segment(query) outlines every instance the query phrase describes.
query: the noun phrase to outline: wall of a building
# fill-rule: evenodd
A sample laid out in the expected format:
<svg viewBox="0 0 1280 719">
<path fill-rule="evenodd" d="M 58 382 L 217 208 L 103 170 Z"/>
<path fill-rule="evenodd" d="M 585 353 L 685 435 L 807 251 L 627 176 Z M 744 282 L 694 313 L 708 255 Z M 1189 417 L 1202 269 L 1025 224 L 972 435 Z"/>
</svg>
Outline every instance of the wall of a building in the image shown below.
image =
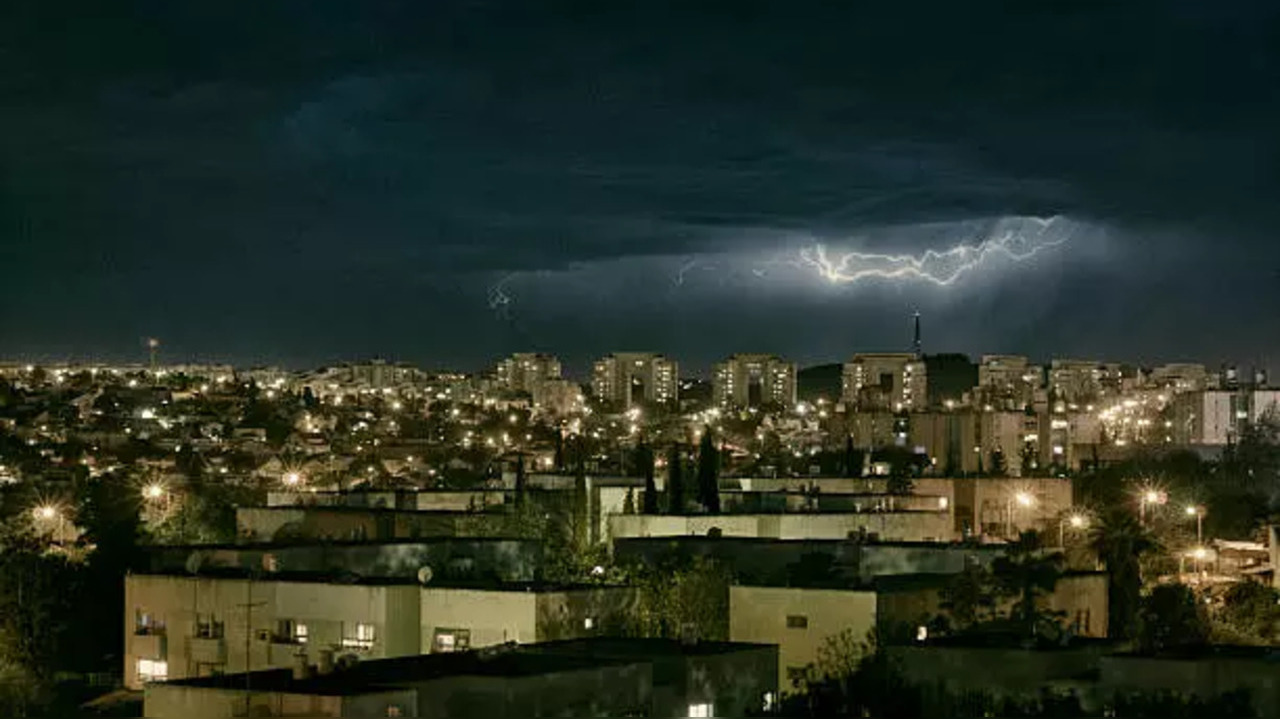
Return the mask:
<svg viewBox="0 0 1280 719">
<path fill-rule="evenodd" d="M 608 520 L 610 538 L 705 535 L 715 527 L 725 537 L 762 537 L 784 539 L 846 539 L 853 533 L 864 532 L 877 535 L 883 540 L 914 541 L 933 541 L 950 539 L 953 535 L 951 515 L 945 512 L 880 512 L 828 514 L 698 515 L 610 515 Z"/>
<path fill-rule="evenodd" d="M 778 587 L 732 586 L 730 590 L 730 640 L 778 645 L 778 684 L 785 690 L 792 690 L 791 675 L 818 660 L 820 651 L 827 639 L 848 631 L 855 641 L 863 641 L 876 624 L 876 597 L 874 592 L 867 591 Z M 788 616 L 793 622 L 802 617 L 805 627 L 788 626 Z"/>
<path fill-rule="evenodd" d="M 537 641 L 536 609 L 537 595 L 529 592 L 458 589 L 426 586 L 422 588 L 420 596 L 421 652 L 432 651 L 436 629 L 460 629 L 469 631 L 471 646 L 477 648 L 512 641 L 527 643 Z"/>
<path fill-rule="evenodd" d="M 415 585 L 373 586 L 190 577 L 134 574 L 126 577 L 124 631 L 125 640 L 124 677 L 126 687 L 141 688 L 136 668 L 139 659 L 164 660 L 168 665 L 168 678 L 174 679 L 207 675 L 214 669 L 227 673 L 271 667 L 289 667 L 299 649 L 314 652 L 319 647 L 341 644 L 345 630 L 353 637 L 355 623 L 373 624 L 376 635 L 372 648 L 358 652 L 362 657 L 375 658 L 418 653 L 417 644 L 400 639 L 419 635 L 415 601 L 418 589 Z M 308 626 L 308 644 L 304 647 L 275 636 L 278 622 L 285 618 Z M 165 622 L 164 636 L 135 634 L 136 612 L 140 609 Z M 222 622 L 222 638 L 196 638 L 198 615 Z"/>
</svg>

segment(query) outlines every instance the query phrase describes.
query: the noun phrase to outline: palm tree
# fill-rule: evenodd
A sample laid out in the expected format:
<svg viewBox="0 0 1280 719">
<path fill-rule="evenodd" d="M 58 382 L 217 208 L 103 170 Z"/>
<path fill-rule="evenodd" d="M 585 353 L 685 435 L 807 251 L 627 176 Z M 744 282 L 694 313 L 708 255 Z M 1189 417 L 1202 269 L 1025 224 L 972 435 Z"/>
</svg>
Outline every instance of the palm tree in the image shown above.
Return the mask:
<svg viewBox="0 0 1280 719">
<path fill-rule="evenodd" d="M 1142 583 L 1140 560 L 1141 556 L 1159 549 L 1159 543 L 1137 520 L 1132 513 L 1120 508 L 1107 513 L 1095 527 L 1090 538 L 1090 546 L 1108 571 L 1109 633 L 1111 638 L 1129 639 L 1137 635 Z"/>
</svg>

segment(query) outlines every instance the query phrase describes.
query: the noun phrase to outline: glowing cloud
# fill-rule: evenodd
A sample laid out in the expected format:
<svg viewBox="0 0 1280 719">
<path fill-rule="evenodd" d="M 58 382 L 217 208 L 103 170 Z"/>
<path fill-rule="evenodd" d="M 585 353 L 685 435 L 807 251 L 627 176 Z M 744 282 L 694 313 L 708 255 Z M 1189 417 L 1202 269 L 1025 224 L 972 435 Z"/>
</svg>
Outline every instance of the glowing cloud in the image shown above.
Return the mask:
<svg viewBox="0 0 1280 719">
<path fill-rule="evenodd" d="M 944 250 L 928 250 L 919 255 L 871 253 L 852 251 L 834 254 L 822 243 L 800 249 L 797 265 L 815 270 L 824 278 L 833 284 L 848 284 L 871 279 L 919 280 L 946 287 L 968 272 L 1000 257 L 1017 262 L 1026 260 L 1043 251 L 1067 243 L 1077 226 L 1074 222 L 1056 216 L 1047 219 L 1028 217 L 1012 217 L 999 219 L 991 224 L 980 240 L 973 238 Z"/>
</svg>

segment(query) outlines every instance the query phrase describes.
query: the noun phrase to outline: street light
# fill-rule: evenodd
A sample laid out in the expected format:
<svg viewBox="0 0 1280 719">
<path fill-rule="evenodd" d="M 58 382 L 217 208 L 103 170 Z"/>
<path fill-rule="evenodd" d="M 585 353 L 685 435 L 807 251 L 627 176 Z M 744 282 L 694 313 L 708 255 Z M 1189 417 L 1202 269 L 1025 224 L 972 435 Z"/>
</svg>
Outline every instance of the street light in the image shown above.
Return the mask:
<svg viewBox="0 0 1280 719">
<path fill-rule="evenodd" d="M 1059 522 L 1060 536 L 1060 547 L 1065 549 L 1065 539 L 1066 527 L 1069 526 L 1074 531 L 1079 531 L 1087 528 L 1089 523 L 1086 515 L 1076 512 L 1065 517 Z"/>
<path fill-rule="evenodd" d="M 1147 505 L 1164 505 L 1167 501 L 1167 494 L 1154 488 L 1149 488 L 1141 491 L 1139 498 L 1140 518 L 1140 524 L 1145 526 L 1146 508 Z"/>
<path fill-rule="evenodd" d="M 1017 491 L 1009 497 L 1007 505 L 1007 536 L 1014 537 L 1014 517 L 1015 505 L 1024 508 L 1031 508 L 1035 503 L 1035 499 L 1033 495 L 1025 491 Z"/>
<path fill-rule="evenodd" d="M 282 478 L 283 483 L 288 486 L 296 486 L 301 483 L 302 477 L 297 471 L 289 471 L 284 474 Z"/>
<path fill-rule="evenodd" d="M 55 506 L 46 504 L 37 507 L 33 509 L 33 514 L 37 520 L 49 521 L 57 518 L 59 513 Z"/>
<path fill-rule="evenodd" d="M 1197 545 L 1203 545 L 1203 531 L 1202 533 L 1203 518 L 1205 513 L 1203 507 L 1196 505 L 1190 505 L 1185 508 L 1185 515 L 1196 518 L 1197 532 Z"/>
<path fill-rule="evenodd" d="M 146 499 L 154 501 L 154 500 L 158 500 L 164 496 L 164 487 L 158 483 L 147 484 L 143 489 L 143 494 Z"/>
</svg>

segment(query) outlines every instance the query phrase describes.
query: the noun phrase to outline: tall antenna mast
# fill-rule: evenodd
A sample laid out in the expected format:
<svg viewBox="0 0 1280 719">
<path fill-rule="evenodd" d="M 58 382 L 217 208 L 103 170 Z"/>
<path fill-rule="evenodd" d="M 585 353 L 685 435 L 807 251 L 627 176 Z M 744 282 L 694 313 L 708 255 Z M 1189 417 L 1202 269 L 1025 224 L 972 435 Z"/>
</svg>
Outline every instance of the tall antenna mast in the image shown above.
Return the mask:
<svg viewBox="0 0 1280 719">
<path fill-rule="evenodd" d="M 916 360 L 922 359 L 921 315 L 918 311 L 914 313 L 914 336 L 913 349 Z"/>
</svg>

